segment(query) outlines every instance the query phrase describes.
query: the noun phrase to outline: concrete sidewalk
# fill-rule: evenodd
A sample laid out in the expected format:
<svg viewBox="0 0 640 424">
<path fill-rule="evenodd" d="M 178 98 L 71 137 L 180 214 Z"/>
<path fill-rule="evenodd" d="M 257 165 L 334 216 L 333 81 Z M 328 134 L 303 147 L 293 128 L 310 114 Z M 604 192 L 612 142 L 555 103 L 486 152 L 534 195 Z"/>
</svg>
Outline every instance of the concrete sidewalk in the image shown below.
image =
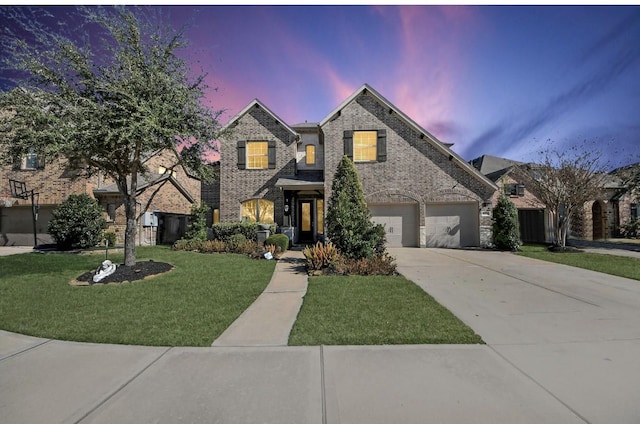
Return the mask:
<svg viewBox="0 0 640 424">
<path fill-rule="evenodd" d="M 301 306 L 307 287 L 307 275 L 304 265 L 304 257 L 301 251 L 288 250 L 277 263 L 271 281 L 265 290 L 247 310 L 221 335 L 213 342 L 212 346 L 287 346 L 289 335 Z"/>
<path fill-rule="evenodd" d="M 86 344 L 36 339 L 0 331 L 0 415 L 2 424 L 110 423 L 297 423 L 437 423 L 584 423 L 577 415 L 495 353 L 490 347 L 481 345 L 455 346 L 415 346 L 249 347 L 171 348 Z"/>
</svg>

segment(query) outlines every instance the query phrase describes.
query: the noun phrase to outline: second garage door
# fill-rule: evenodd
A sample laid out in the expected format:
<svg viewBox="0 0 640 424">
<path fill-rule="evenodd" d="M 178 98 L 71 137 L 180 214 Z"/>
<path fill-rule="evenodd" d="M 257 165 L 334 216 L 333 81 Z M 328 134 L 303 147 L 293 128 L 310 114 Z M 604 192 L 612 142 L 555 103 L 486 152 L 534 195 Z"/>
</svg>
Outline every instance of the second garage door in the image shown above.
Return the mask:
<svg viewBox="0 0 640 424">
<path fill-rule="evenodd" d="M 479 246 L 478 204 L 470 202 L 468 203 L 460 203 L 426 204 L 426 211 L 425 222 L 427 237 L 426 243 L 427 247 L 437 247 L 454 248 L 475 246 Z"/>
<path fill-rule="evenodd" d="M 387 246 L 392 247 L 416 247 L 419 245 L 418 240 L 418 214 L 419 209 L 417 203 L 403 203 L 401 204 L 377 204 L 369 205 L 373 221 L 385 226 Z"/>
</svg>

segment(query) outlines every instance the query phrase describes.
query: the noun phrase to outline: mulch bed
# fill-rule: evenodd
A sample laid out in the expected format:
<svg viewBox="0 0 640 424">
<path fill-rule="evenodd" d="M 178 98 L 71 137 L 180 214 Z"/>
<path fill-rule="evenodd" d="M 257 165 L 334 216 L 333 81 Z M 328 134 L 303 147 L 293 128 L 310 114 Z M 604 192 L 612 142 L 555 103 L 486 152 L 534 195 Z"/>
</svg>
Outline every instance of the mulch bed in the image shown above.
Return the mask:
<svg viewBox="0 0 640 424">
<path fill-rule="evenodd" d="M 150 260 L 143 262 L 136 262 L 135 266 L 126 266 L 122 264 L 118 265 L 114 273 L 106 277 L 97 283 L 92 282 L 95 274 L 95 270 L 84 273 L 71 282 L 72 285 L 95 285 L 111 283 L 120 283 L 140 280 L 168 272 L 174 268 L 172 264 Z"/>
</svg>

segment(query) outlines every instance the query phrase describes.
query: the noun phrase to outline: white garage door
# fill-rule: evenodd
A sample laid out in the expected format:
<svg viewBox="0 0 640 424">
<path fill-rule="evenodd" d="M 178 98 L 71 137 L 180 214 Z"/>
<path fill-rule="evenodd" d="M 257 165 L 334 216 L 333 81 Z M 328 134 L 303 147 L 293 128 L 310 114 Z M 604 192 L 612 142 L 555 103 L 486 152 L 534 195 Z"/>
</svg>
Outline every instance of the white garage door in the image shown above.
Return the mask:
<svg viewBox="0 0 640 424">
<path fill-rule="evenodd" d="M 474 202 L 473 203 L 427 204 L 426 209 L 425 224 L 427 236 L 426 247 L 438 247 L 453 248 L 479 246 L 479 227 L 478 204 Z"/>
<path fill-rule="evenodd" d="M 378 204 L 368 205 L 372 215 L 372 220 L 385 226 L 387 246 L 392 247 L 415 247 L 419 245 L 418 240 L 419 229 L 418 228 L 418 213 L 419 209 L 417 204 Z"/>
</svg>

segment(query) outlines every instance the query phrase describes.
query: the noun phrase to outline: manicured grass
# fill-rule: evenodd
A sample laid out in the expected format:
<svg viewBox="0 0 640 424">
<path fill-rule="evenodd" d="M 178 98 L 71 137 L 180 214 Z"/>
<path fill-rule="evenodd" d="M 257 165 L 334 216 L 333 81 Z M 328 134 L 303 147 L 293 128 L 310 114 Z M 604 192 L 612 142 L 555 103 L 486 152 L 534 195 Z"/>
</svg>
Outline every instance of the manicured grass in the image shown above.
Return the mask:
<svg viewBox="0 0 640 424">
<path fill-rule="evenodd" d="M 550 252 L 546 246 L 538 245 L 525 245 L 518 254 L 524 256 L 586 269 L 623 277 L 633 279 L 640 280 L 640 259 L 612 255 L 583 252 L 562 253 Z"/>
<path fill-rule="evenodd" d="M 68 282 L 85 272 L 95 269 L 105 257 L 101 255 L 42 254 L 34 253 L 0 257 L 0 329 L 47 338 L 88 342 L 172 346 L 209 346 L 257 297 L 269 283 L 276 261 L 257 261 L 242 255 L 228 254 L 203 254 L 171 250 L 166 247 L 137 248 L 137 261 L 152 260 L 174 264 L 175 269 L 160 276 L 132 283 L 85 287 L 72 287 Z M 113 255 L 110 259 L 117 263 L 123 262 L 122 255 Z"/>
<path fill-rule="evenodd" d="M 384 276 L 367 277 L 357 276 L 319 276 L 310 278 L 307 294 L 289 339 L 289 345 L 357 345 L 404 344 L 482 343 L 481 338 L 429 295 L 413 283 L 401 276 L 388 277 Z"/>
</svg>

